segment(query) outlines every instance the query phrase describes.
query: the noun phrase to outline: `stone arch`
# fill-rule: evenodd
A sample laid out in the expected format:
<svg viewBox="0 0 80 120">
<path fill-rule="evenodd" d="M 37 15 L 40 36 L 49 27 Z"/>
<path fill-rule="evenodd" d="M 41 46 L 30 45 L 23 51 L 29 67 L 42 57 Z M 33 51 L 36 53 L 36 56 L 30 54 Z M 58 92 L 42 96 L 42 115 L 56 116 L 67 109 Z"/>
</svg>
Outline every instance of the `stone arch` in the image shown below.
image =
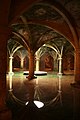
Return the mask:
<svg viewBox="0 0 80 120">
<path fill-rule="evenodd" d="M 79 80 L 80 76 L 79 73 L 80 75 L 79 70 L 80 72 L 80 63 L 79 65 L 80 57 L 79 58 L 80 51 L 79 44 L 77 32 L 75 26 L 75 22 L 74 24 L 73 20 L 67 10 L 65 8 L 64 9 L 62 5 L 55 1 L 54 0 L 54 5 L 53 2 L 51 3 L 53 8 L 62 16 L 63 19 L 64 17 L 65 22 L 65 26 L 68 26 L 65 28 L 69 30 L 71 34 L 70 37 L 72 39 L 68 39 L 73 46 L 75 50 L 75 72 L 76 76 L 75 79 L 78 80 Z M 15 10 L 13 15 L 13 19 L 11 19 L 11 23 L 10 24 L 14 22 L 18 17 L 19 16 L 33 4 L 37 2 L 39 2 L 39 0 L 33 1 L 35 0 L 29 1 L 29 0 L 23 3 L 24 4 L 19 4 L 19 6 L 15 6 Z M 54 22 L 51 23 L 51 21 L 48 21 L 52 24 Z M 54 27 L 55 26 L 51 27 L 54 28 Z M 46 22 L 45 20 L 44 23 Z M 66 34 L 68 35 L 67 32 Z M 63 35 L 65 36 L 64 33 Z M 16 5 L 18 5 L 17 3 Z"/>
<path fill-rule="evenodd" d="M 78 46 L 78 38 L 75 27 L 72 23 L 73 21 L 71 17 L 67 11 L 62 7 L 62 5 L 55 1 L 54 0 L 54 5 L 52 1 L 52 6 L 54 9 L 55 10 L 63 17 L 69 28 L 73 36 L 71 43 L 75 45 L 74 46 L 76 49 Z M 35 0 L 37 1 L 32 0 L 31 2 L 29 1 L 24 2 L 23 4 L 19 4 L 18 8 L 15 8 L 15 11 L 12 22 L 11 23 L 15 22 L 13 21 L 17 19 L 18 15 L 19 17 L 24 11 L 28 10 L 29 7 L 37 2 L 41 1 L 39 0 Z M 50 21 L 48 22 L 52 22 L 52 23 L 54 22 Z M 16 5 L 16 7 L 17 7 L 17 6 Z M 45 20 L 45 22 L 46 22 L 46 21 Z M 48 23 L 48 25 L 49 25 L 49 24 Z M 16 17 L 16 16 L 17 16 L 17 17 Z"/>
</svg>

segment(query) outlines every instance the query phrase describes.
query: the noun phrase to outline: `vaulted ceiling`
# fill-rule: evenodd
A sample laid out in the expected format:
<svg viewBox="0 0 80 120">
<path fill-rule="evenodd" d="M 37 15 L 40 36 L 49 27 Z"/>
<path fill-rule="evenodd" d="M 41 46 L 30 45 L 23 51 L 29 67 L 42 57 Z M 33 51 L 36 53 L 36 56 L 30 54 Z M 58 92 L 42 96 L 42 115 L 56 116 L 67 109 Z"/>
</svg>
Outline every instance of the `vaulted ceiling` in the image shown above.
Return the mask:
<svg viewBox="0 0 80 120">
<path fill-rule="evenodd" d="M 26 46 L 29 47 L 35 51 L 45 43 L 52 40 L 53 41 L 57 40 L 56 41 L 55 44 L 58 44 L 58 47 L 62 38 L 62 41 L 68 41 L 72 44 L 74 48 L 77 48 L 79 46 L 80 30 L 80 1 L 78 0 L 41 0 L 20 0 L 11 0 L 10 10 L 9 15 L 9 24 L 14 32 L 17 36 L 23 39 L 23 44 L 27 43 L 26 44 Z M 62 43 L 63 45 L 63 42 Z"/>
</svg>

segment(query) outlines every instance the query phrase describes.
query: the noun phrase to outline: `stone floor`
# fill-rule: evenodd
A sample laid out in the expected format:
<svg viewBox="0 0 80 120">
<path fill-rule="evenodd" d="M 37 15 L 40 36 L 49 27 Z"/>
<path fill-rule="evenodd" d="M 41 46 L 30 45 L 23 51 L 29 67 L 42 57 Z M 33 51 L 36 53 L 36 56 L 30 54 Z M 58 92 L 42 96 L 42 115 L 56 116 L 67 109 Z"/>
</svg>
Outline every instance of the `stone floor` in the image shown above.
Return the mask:
<svg viewBox="0 0 80 120">
<path fill-rule="evenodd" d="M 70 84 L 74 82 L 74 75 L 71 73 L 67 72 L 62 76 L 60 76 L 55 73 L 48 73 L 47 75 L 43 76 L 37 76 L 37 78 L 30 81 L 29 82 L 25 75 L 23 75 L 23 72 L 15 72 L 13 76 L 11 76 L 7 75 L 7 89 L 8 87 L 7 104 L 10 109 L 11 109 L 13 117 L 13 120 L 79 120 L 80 114 L 80 89 L 72 87 Z M 45 104 L 44 105 L 44 106 L 40 108 L 39 109 L 35 103 L 34 105 L 34 101 L 39 101 Z M 26 104 L 27 103 L 29 104 Z"/>
</svg>

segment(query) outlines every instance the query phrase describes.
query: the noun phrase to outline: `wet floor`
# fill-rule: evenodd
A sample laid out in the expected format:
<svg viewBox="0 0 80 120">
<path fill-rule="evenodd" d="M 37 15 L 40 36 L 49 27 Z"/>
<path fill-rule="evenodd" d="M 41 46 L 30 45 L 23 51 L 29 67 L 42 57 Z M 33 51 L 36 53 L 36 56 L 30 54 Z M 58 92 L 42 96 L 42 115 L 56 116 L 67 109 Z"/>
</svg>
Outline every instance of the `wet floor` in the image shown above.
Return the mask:
<svg viewBox="0 0 80 120">
<path fill-rule="evenodd" d="M 48 73 L 47 75 L 43 76 L 37 76 L 37 78 L 30 81 L 29 82 L 25 75 L 23 75 L 23 72 L 17 72 L 12 76 L 8 76 L 7 74 L 7 85 L 8 89 L 7 104 L 12 111 L 13 119 L 14 120 L 52 120 L 79 120 L 80 114 L 80 89 L 72 87 L 70 84 L 74 82 L 74 75 L 72 74 L 66 74 L 62 76 L 60 76 L 55 73 Z M 39 104 L 35 104 L 34 101 L 38 101 L 39 103 Z M 41 103 L 43 103 L 41 107 L 40 109 L 39 107 L 40 103 Z"/>
</svg>

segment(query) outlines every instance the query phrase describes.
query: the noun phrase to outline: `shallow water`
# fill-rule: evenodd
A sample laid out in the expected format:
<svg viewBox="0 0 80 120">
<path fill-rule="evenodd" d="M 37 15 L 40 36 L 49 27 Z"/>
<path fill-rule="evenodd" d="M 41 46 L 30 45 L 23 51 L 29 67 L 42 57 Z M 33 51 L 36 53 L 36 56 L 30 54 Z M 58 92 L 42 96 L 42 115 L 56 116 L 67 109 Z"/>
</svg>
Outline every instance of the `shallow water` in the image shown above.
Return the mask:
<svg viewBox="0 0 80 120">
<path fill-rule="evenodd" d="M 13 91 L 9 92 L 7 102 L 8 105 L 12 111 L 13 116 L 13 120 L 50 120 L 79 120 L 80 114 L 80 89 L 78 88 L 74 88 L 69 84 L 74 82 L 74 75 L 67 75 L 59 76 L 55 73 L 49 73 L 45 76 L 37 76 L 37 78 L 30 81 L 24 76 L 22 72 L 17 72 L 11 77 L 7 75 L 7 84 L 8 90 L 10 89 Z M 44 106 L 42 108 L 38 108 L 34 103 L 35 100 L 40 101 L 43 103 L 44 103 Z M 25 104 L 26 102 L 30 102 L 26 105 Z M 12 81 L 12 83 L 9 82 Z"/>
</svg>

